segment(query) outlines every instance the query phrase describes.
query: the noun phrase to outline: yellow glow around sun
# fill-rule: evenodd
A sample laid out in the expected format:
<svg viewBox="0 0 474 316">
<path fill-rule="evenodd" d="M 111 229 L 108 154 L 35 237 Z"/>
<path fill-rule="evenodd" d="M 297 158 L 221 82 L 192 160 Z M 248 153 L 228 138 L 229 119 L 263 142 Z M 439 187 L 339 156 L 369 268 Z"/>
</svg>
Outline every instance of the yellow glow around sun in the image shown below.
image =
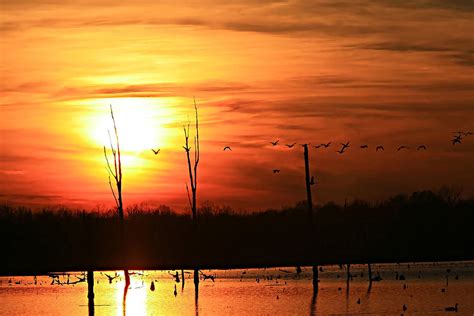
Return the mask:
<svg viewBox="0 0 474 316">
<path fill-rule="evenodd" d="M 110 133 L 115 147 L 115 137 L 112 120 L 110 113 L 109 104 L 112 104 L 114 114 L 119 136 L 120 145 L 122 152 L 137 152 L 159 148 L 166 142 L 167 130 L 161 125 L 163 116 L 169 116 L 169 109 L 163 103 L 156 99 L 150 100 L 139 98 L 118 98 L 114 99 L 100 100 L 102 104 L 102 110 L 96 116 L 92 117 L 90 135 L 94 142 L 110 148 L 110 144 L 108 130 Z"/>
</svg>

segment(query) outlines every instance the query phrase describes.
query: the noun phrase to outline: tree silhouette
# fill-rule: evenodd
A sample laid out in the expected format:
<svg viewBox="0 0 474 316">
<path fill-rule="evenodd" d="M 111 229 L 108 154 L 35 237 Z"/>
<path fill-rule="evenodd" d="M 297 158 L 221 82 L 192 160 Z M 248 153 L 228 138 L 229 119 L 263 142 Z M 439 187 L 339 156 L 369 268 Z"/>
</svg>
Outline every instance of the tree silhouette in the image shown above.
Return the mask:
<svg viewBox="0 0 474 316">
<path fill-rule="evenodd" d="M 189 122 L 187 126 L 188 127 L 184 126 L 185 145 L 183 147 L 186 153 L 187 159 L 188 170 L 189 174 L 192 197 L 191 197 L 188 184 L 186 182 L 186 187 L 188 199 L 191 208 L 194 234 L 196 238 L 198 232 L 197 221 L 197 174 L 200 156 L 199 124 L 198 115 L 198 111 L 195 99 L 194 98 L 195 120 L 194 152 L 194 160 L 192 164 L 190 154 L 191 148 L 189 144 L 190 130 L 190 126 Z M 198 296 L 199 276 L 199 269 L 195 266 L 194 273 L 195 295 L 197 300 Z M 198 245 L 197 241 L 195 245 Z"/>
<path fill-rule="evenodd" d="M 119 138 L 118 131 L 113 111 L 112 105 L 110 105 L 110 111 L 114 129 L 115 139 L 116 146 L 114 147 L 110 130 L 108 130 L 109 141 L 110 145 L 110 150 L 113 156 L 113 170 L 111 164 L 108 157 L 106 148 L 107 147 L 103 146 L 104 155 L 106 162 L 107 166 L 109 185 L 110 188 L 115 201 L 120 221 L 120 243 L 124 249 L 124 214 L 123 210 L 122 187 L 122 173 L 121 154 Z M 130 277 L 129 273 L 127 269 L 124 270 L 125 280 L 125 284 L 123 302 L 125 304 L 126 297 L 130 283 Z M 111 175 L 115 181 L 116 192 L 115 192 L 111 179 Z"/>
<path fill-rule="evenodd" d="M 307 200 L 306 205 L 307 203 L 308 221 L 308 226 L 307 231 L 309 235 L 307 238 L 312 239 L 311 235 L 313 234 L 312 230 L 314 226 L 313 219 L 313 206 L 311 190 L 310 174 L 309 157 L 308 148 L 308 144 L 303 144 L 304 151 L 305 171 L 305 180 L 307 196 Z M 319 279 L 318 265 L 314 264 L 312 268 L 313 274 L 313 291 L 316 292 L 318 291 L 318 277 Z"/>
</svg>

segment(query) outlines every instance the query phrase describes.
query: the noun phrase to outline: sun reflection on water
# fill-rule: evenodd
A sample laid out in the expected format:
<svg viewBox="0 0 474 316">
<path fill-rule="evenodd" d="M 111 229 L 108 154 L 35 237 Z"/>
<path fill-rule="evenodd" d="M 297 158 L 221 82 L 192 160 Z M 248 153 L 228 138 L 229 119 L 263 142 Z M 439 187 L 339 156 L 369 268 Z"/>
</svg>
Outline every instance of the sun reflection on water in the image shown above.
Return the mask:
<svg viewBox="0 0 474 316">
<path fill-rule="evenodd" d="M 117 305 L 116 315 L 147 315 L 147 299 L 148 293 L 146 285 L 142 280 L 134 280 L 132 278 L 125 302 L 123 302 L 123 296 L 125 283 L 124 281 L 116 283 L 115 290 L 115 294 Z"/>
</svg>

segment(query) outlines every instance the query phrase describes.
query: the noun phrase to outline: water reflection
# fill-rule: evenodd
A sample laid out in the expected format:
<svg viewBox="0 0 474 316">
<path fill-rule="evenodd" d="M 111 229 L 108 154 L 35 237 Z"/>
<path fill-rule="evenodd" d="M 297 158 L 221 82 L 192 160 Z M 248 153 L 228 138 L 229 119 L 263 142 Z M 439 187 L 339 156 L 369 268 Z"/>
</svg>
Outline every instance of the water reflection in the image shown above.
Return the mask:
<svg viewBox="0 0 474 316">
<path fill-rule="evenodd" d="M 310 308 L 310 316 L 315 316 L 317 313 L 317 301 L 318 291 L 314 291 L 313 289 L 313 294 L 311 299 Z"/>
<path fill-rule="evenodd" d="M 196 293 L 195 298 L 195 315 L 198 316 L 199 314 L 199 310 L 198 297 Z"/>
<path fill-rule="evenodd" d="M 142 280 L 134 280 L 132 277 L 131 282 L 125 297 L 124 294 L 124 290 L 125 282 L 115 283 L 115 293 L 117 305 L 117 310 L 116 315 L 147 315 L 147 304 L 148 288 L 144 284 Z"/>
<path fill-rule="evenodd" d="M 295 272 L 282 274 L 280 269 L 259 269 L 211 271 L 216 274 L 216 282 L 201 280 L 197 298 L 191 281 L 187 291 L 179 291 L 179 286 L 167 271 L 150 271 L 133 274 L 132 280 L 124 305 L 123 300 L 124 287 L 123 270 L 111 285 L 105 274 L 114 275 L 115 272 L 94 273 L 95 311 L 90 310 L 90 314 L 105 315 L 200 315 L 245 314 L 249 315 L 266 313 L 274 315 L 381 314 L 401 315 L 404 303 L 408 308 L 408 312 L 422 314 L 443 312 L 446 307 L 454 306 L 459 303 L 459 315 L 471 315 L 474 311 L 474 302 L 471 297 L 474 292 L 474 263 L 450 267 L 452 272 L 449 281 L 449 291 L 446 285 L 446 266 L 418 266 L 412 271 L 404 267 L 393 265 L 389 266 L 373 265 L 375 271 L 379 271 L 382 281 L 373 283 L 372 290 L 367 292 L 367 266 L 351 265 L 352 279 L 349 293 L 346 286 L 347 279 L 337 277 L 343 270 L 336 266 L 326 267 L 320 274 L 320 287 L 317 293 L 313 292 L 311 267 L 303 267 L 303 272 L 297 276 Z M 34 277 L 0 277 L 0 315 L 42 314 L 71 315 L 84 315 L 88 312 L 87 283 L 83 282 L 67 285 L 67 275 L 59 275 L 60 281 L 52 284 L 49 276 L 38 276 L 35 283 Z M 403 272 L 407 280 L 398 280 L 394 278 L 395 271 Z M 80 272 L 71 273 L 72 279 L 77 274 L 79 279 Z M 191 272 L 186 280 L 192 280 Z M 176 284 L 177 296 L 173 295 Z M 155 291 L 151 290 L 153 280 Z"/>
</svg>

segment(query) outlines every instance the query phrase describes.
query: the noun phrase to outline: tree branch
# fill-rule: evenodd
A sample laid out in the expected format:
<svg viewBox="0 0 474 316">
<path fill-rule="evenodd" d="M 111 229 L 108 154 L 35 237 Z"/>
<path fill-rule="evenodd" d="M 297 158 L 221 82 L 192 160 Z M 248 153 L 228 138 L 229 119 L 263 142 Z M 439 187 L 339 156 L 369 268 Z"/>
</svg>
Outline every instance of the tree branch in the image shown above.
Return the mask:
<svg viewBox="0 0 474 316">
<path fill-rule="evenodd" d="M 110 174 L 108 178 L 109 180 L 109 186 L 113 195 L 114 199 L 116 203 L 117 208 L 119 208 L 119 204 L 115 193 L 113 188 L 112 185 L 110 177 Z"/>
<path fill-rule="evenodd" d="M 188 184 L 186 183 L 185 182 L 187 194 L 189 203 L 190 205 L 191 210 L 192 208 L 192 204 L 190 195 L 189 190 Z"/>
<path fill-rule="evenodd" d="M 117 151 L 118 157 L 117 156 L 118 168 L 118 175 L 119 181 L 120 183 L 122 179 L 121 160 L 121 153 L 119 141 L 118 131 L 116 126 L 116 122 L 114 116 L 112 108 L 112 105 L 110 104 L 111 115 L 114 127 L 115 134 L 116 138 Z"/>
<path fill-rule="evenodd" d="M 107 166 L 107 170 L 109 173 L 110 174 L 116 179 L 116 176 L 112 170 L 110 166 L 110 165 L 106 151 L 106 147 L 104 146 L 103 145 L 104 155 L 106 160 Z"/>
</svg>

